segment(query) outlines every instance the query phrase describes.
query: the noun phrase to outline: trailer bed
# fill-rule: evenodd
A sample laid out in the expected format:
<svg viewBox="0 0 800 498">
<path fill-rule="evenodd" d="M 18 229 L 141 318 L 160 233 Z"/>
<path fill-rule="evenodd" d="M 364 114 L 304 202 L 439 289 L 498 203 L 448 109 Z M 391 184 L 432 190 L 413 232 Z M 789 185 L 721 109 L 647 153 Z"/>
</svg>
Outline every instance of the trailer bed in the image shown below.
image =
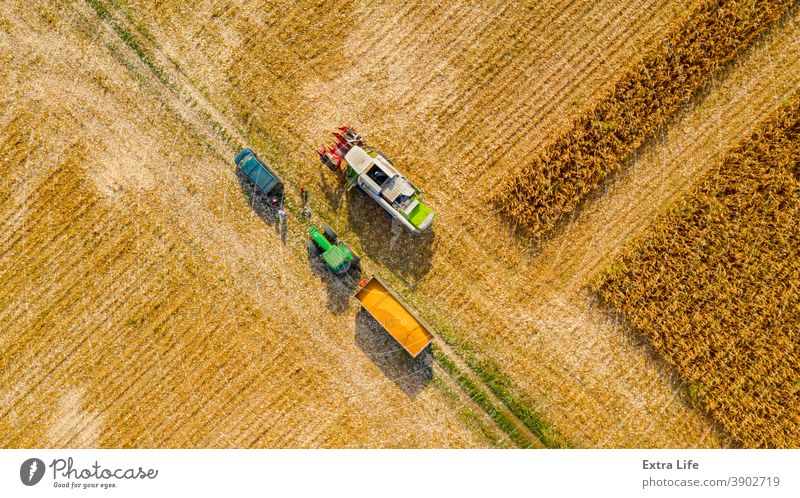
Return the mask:
<svg viewBox="0 0 800 498">
<path fill-rule="evenodd" d="M 354 296 L 361 304 L 390 334 L 412 357 L 417 357 L 431 342 L 433 338 L 429 325 L 406 306 L 404 302 L 379 278 L 373 276 L 362 284 Z"/>
</svg>

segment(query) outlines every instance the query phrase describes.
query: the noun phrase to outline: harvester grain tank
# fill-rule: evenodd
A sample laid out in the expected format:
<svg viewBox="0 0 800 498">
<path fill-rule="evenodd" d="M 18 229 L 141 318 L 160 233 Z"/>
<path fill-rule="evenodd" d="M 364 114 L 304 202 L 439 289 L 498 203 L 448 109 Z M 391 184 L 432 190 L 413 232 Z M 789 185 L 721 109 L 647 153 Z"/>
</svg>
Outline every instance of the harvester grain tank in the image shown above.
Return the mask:
<svg viewBox="0 0 800 498">
<path fill-rule="evenodd" d="M 427 230 L 433 223 L 434 213 L 422 200 L 423 193 L 395 168 L 391 160 L 380 152 L 366 144 L 360 134 L 351 127 L 341 127 L 333 134 L 337 143 L 332 147 L 325 145 L 317 151 L 322 162 L 334 172 L 340 172 L 344 174 L 349 187 L 357 185 L 393 217 L 411 231 L 417 233 Z"/>
<path fill-rule="evenodd" d="M 351 268 L 356 269 L 360 267 L 360 259 L 349 247 L 345 242 L 339 241 L 336 233 L 326 224 L 321 233 L 316 226 L 312 225 L 308 230 L 309 238 L 308 244 L 314 253 L 320 255 L 328 268 L 336 275 L 345 275 Z"/>
<path fill-rule="evenodd" d="M 380 278 L 374 276 L 360 282 L 355 298 L 359 301 L 362 307 L 369 312 L 412 357 L 416 357 L 430 344 L 433 339 L 430 326 L 413 312 L 395 292 Z"/>
</svg>

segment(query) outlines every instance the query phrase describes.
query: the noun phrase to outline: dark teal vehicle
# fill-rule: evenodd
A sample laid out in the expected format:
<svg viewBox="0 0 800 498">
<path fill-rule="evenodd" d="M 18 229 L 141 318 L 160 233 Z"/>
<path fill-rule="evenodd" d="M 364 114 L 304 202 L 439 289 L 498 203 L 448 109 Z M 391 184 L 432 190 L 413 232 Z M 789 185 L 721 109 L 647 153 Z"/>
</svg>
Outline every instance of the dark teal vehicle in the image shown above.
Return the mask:
<svg viewBox="0 0 800 498">
<path fill-rule="evenodd" d="M 235 163 L 241 170 L 255 185 L 263 194 L 278 193 L 283 187 L 283 183 L 277 175 L 267 167 L 265 163 L 260 159 L 252 149 L 246 148 L 236 156 Z"/>
</svg>

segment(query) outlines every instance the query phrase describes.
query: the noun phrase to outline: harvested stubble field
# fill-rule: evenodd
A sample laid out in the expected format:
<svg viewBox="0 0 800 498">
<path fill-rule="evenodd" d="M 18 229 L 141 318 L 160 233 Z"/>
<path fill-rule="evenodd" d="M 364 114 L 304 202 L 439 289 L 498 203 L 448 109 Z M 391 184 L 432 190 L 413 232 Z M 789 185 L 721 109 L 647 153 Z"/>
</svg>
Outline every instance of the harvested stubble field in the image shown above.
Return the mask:
<svg viewBox="0 0 800 498">
<path fill-rule="evenodd" d="M 662 39 L 690 21 L 697 10 L 675 0 L 563 1 L 541 5 L 496 1 L 440 3 L 324 1 L 145 2 L 89 0 L 0 9 L 0 56 L 12 62 L 2 124 L 4 172 L 22 181 L 4 186 L 2 215 L 9 234 L 3 247 L 1 325 L 4 354 L 2 437 L 5 445 L 334 446 L 715 446 L 728 443 L 702 411 L 687 404 L 675 377 L 621 327 L 593 307 L 582 286 L 655 216 L 658 206 L 679 196 L 729 143 L 749 135 L 758 117 L 769 113 L 798 82 L 798 30 L 793 17 L 715 84 L 676 131 L 677 143 L 652 143 L 653 153 L 629 166 L 644 182 L 624 180 L 533 254 L 528 240 L 511 233 L 491 206 L 505 180 L 592 110 Z M 241 145 L 251 145 L 271 161 L 293 190 L 302 182 L 311 192 L 312 209 L 365 255 L 366 266 L 386 279 L 436 327 L 440 347 L 431 380 L 418 367 L 381 353 L 389 346 L 356 313 L 343 288 L 307 259 L 301 221 L 292 215 L 285 245 L 268 217 L 260 220 L 232 170 L 231 159 Z M 345 194 L 320 166 L 313 150 L 333 127 L 349 121 L 422 187 L 439 216 L 433 235 L 415 240 L 395 231 L 382 212 L 355 192 Z M 47 190 L 32 165 L 44 164 L 80 184 L 87 222 L 79 222 L 68 191 Z M 48 260 L 52 226 L 71 225 L 59 236 L 73 242 Z M 16 343 L 27 338 L 61 346 L 49 355 Z M 21 432 L 27 420 L 43 421 L 44 433 Z M 74 142 L 80 151 L 69 168 L 61 161 Z"/>
<path fill-rule="evenodd" d="M 739 443 L 747 447 L 800 447 L 800 241 L 800 99 L 796 99 L 728 156 L 663 217 L 604 275 L 597 292 L 602 302 L 621 313 L 685 379 L 687 391 L 692 400 L 702 404 Z"/>
</svg>

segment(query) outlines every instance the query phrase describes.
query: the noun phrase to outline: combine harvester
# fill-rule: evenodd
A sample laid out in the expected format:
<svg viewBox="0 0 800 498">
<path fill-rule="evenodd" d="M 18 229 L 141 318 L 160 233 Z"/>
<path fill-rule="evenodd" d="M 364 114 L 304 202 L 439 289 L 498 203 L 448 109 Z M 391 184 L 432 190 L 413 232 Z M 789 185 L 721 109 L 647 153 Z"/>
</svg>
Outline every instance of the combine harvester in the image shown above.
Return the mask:
<svg viewBox="0 0 800 498">
<path fill-rule="evenodd" d="M 375 275 L 370 278 L 362 280 L 354 297 L 360 302 L 361 306 L 375 318 L 404 349 L 410 355 L 415 358 L 432 342 L 433 337 L 430 326 L 422 319 L 416 315 L 388 285 Z"/>
<path fill-rule="evenodd" d="M 348 188 L 357 185 L 388 212 L 394 218 L 415 234 L 423 232 L 433 224 L 434 214 L 422 201 L 422 192 L 401 174 L 387 157 L 373 148 L 366 145 L 360 134 L 351 127 L 346 126 L 333 133 L 337 143 L 331 148 L 324 144 L 318 152 L 322 162 L 333 171 L 344 173 Z"/>
</svg>

